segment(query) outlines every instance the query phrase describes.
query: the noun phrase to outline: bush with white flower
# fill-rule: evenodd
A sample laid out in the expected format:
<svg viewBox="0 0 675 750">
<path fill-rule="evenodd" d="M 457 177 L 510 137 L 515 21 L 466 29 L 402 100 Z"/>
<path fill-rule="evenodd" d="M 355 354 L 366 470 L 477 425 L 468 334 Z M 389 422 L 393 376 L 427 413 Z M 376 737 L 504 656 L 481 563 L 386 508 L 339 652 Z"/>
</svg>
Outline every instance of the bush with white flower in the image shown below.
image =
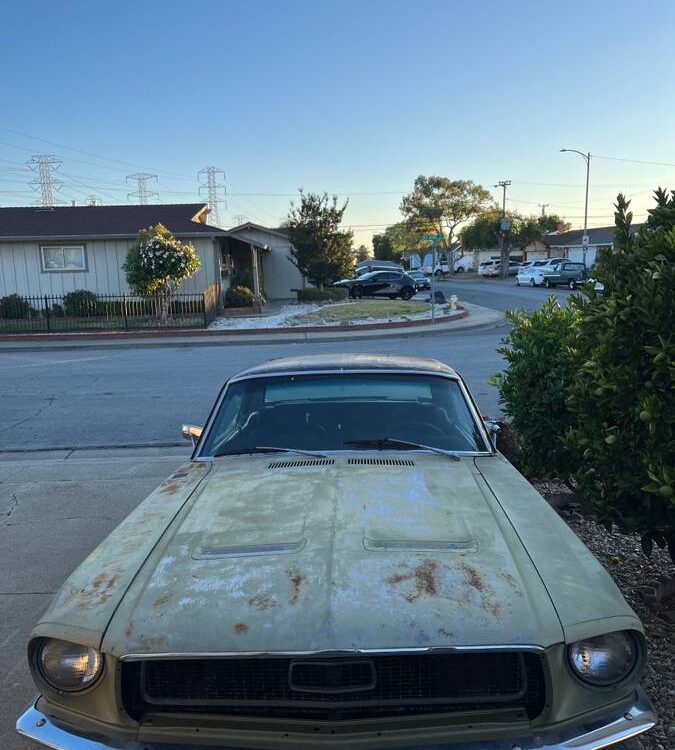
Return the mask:
<svg viewBox="0 0 675 750">
<path fill-rule="evenodd" d="M 161 223 L 156 226 L 141 230 L 137 242 L 129 249 L 123 266 L 129 286 L 136 295 L 155 295 L 162 300 L 161 311 L 163 317 L 167 314 L 172 299 L 183 281 L 192 276 L 199 270 L 201 263 L 199 256 L 191 244 L 182 242 L 176 238 Z"/>
</svg>

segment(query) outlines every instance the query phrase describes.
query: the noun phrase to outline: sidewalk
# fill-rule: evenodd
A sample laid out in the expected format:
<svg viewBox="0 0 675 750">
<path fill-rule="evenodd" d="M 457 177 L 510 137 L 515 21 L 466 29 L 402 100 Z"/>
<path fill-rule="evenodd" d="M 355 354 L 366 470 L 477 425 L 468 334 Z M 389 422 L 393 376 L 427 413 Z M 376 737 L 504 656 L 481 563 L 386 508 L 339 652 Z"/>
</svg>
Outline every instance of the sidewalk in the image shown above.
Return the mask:
<svg viewBox="0 0 675 750">
<path fill-rule="evenodd" d="M 371 324 L 356 326 L 321 326 L 292 329 L 259 329 L 255 331 L 239 330 L 226 331 L 220 330 L 185 330 L 175 331 L 107 332 L 64 334 L 0 335 L 0 352 L 82 349 L 103 349 L 144 347 L 221 346 L 251 344 L 275 344 L 332 341 L 441 334 L 497 326 L 506 321 L 503 313 L 484 307 L 463 302 L 464 309 L 452 317 L 441 319 L 437 323 L 412 321 L 397 323 Z"/>
</svg>

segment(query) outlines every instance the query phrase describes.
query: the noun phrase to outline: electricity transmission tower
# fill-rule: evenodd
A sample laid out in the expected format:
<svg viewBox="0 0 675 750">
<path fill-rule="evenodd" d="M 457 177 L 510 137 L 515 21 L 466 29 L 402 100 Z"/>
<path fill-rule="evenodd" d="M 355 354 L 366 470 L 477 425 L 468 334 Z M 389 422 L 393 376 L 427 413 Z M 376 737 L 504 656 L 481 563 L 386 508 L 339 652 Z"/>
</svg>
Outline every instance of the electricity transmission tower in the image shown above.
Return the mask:
<svg viewBox="0 0 675 750">
<path fill-rule="evenodd" d="M 101 199 L 96 195 L 89 195 L 86 199 L 86 204 L 89 206 L 96 206 L 101 205 Z"/>
<path fill-rule="evenodd" d="M 233 216 L 234 226 L 239 226 L 246 223 L 248 219 L 247 215 L 243 214 L 237 214 Z"/>
<path fill-rule="evenodd" d="M 225 175 L 224 171 L 214 166 L 208 166 L 198 172 L 198 179 L 202 180 L 202 175 L 206 175 L 206 184 L 200 184 L 199 191 L 201 196 L 203 190 L 207 190 L 207 199 L 210 215 L 209 224 L 220 226 L 219 205 L 221 202 L 226 209 L 227 205 L 225 199 L 226 188 L 224 184 L 218 182 L 218 175 L 221 174 L 224 181 Z M 223 196 L 218 192 L 222 190 Z"/>
<path fill-rule="evenodd" d="M 551 204 L 538 204 L 538 205 L 541 209 L 541 213 L 542 217 L 545 216 L 545 209 Z"/>
<path fill-rule="evenodd" d="M 157 175 L 148 173 L 135 173 L 126 177 L 127 181 L 134 180 L 137 182 L 137 190 L 128 194 L 128 198 L 138 198 L 138 203 L 141 205 L 145 205 L 148 203 L 148 199 L 154 197 L 159 197 L 158 193 L 153 191 L 149 191 L 147 184 L 149 180 L 157 180 Z"/>
<path fill-rule="evenodd" d="M 36 174 L 38 178 L 29 183 L 31 187 L 39 191 L 41 196 L 40 205 L 45 206 L 55 206 L 55 201 L 53 193 L 58 190 L 63 186 L 63 182 L 53 179 L 53 172 L 57 170 L 62 162 L 56 156 L 50 155 L 35 155 L 27 162 L 27 166 Z"/>
</svg>

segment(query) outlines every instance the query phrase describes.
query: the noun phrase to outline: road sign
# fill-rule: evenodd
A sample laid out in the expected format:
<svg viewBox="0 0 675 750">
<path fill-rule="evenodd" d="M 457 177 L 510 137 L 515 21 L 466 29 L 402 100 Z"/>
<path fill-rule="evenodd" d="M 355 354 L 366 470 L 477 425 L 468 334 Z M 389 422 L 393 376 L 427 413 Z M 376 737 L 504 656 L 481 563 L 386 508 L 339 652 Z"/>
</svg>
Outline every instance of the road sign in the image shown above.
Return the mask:
<svg viewBox="0 0 675 750">
<path fill-rule="evenodd" d="M 445 237 L 441 234 L 426 234 L 422 236 L 424 240 L 438 241 L 442 241 Z"/>
</svg>

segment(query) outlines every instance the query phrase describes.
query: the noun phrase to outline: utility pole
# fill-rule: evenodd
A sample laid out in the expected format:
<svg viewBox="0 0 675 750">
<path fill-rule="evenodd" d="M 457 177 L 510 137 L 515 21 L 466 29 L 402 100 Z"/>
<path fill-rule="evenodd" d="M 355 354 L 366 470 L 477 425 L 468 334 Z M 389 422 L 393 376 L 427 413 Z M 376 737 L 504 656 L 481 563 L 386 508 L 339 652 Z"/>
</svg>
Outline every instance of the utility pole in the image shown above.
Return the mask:
<svg viewBox="0 0 675 750">
<path fill-rule="evenodd" d="M 150 197 L 159 197 L 158 193 L 156 192 L 149 191 L 147 184 L 149 180 L 157 180 L 157 175 L 148 173 L 135 173 L 126 177 L 127 181 L 134 180 L 137 182 L 137 190 L 128 194 L 129 198 L 136 197 L 140 205 L 146 205 Z"/>
<path fill-rule="evenodd" d="M 493 187 L 501 187 L 503 191 L 502 210 L 502 217 L 500 221 L 500 242 L 501 268 L 501 278 L 507 278 L 509 269 L 509 260 L 507 252 L 506 237 L 506 233 L 510 227 L 509 222 L 506 216 L 505 206 L 506 202 L 506 193 L 507 187 L 511 184 L 511 180 L 501 180 Z"/>
<path fill-rule="evenodd" d="M 203 190 L 207 190 L 207 200 L 210 214 L 212 219 L 208 223 L 220 227 L 219 204 L 222 202 L 226 208 L 225 198 L 219 195 L 219 190 L 225 193 L 226 189 L 224 184 L 219 184 L 217 176 L 221 173 L 224 181 L 225 177 L 224 171 L 214 166 L 208 166 L 198 172 L 198 179 L 202 180 L 202 175 L 206 175 L 206 184 L 200 184 L 199 188 L 200 196 Z"/>
<path fill-rule="evenodd" d="M 63 185 L 63 182 L 54 180 L 52 172 L 57 170 L 60 166 L 62 162 L 56 156 L 50 155 L 34 155 L 27 163 L 27 167 L 37 174 L 37 179 L 31 182 L 30 186 L 39 191 L 41 196 L 40 205 L 50 207 L 55 205 L 55 201 L 53 192 L 60 189 Z"/>
<path fill-rule="evenodd" d="M 587 229 L 588 209 L 589 185 L 591 154 L 590 152 L 585 153 L 574 149 L 568 149 L 562 148 L 560 152 L 571 152 L 579 154 L 586 161 L 586 174 L 585 197 L 584 220 L 584 227 L 582 239 L 583 251 L 583 261 L 585 268 L 587 265 L 587 254 L 589 243 L 589 238 Z"/>
<path fill-rule="evenodd" d="M 541 216 L 544 217 L 545 215 L 545 209 L 551 204 L 538 204 L 538 205 L 541 209 Z"/>
</svg>

